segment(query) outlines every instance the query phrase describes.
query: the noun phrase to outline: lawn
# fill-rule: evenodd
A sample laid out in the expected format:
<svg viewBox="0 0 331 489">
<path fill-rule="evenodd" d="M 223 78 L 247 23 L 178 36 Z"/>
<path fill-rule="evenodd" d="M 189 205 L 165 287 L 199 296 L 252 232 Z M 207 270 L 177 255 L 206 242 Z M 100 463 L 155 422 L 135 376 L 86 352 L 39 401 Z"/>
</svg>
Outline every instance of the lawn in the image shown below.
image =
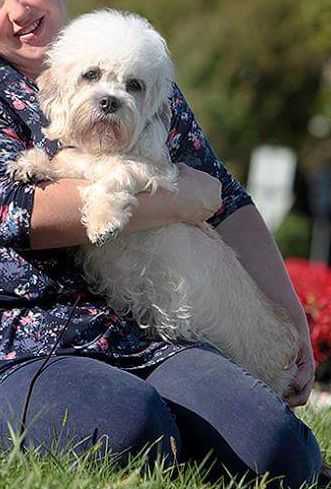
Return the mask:
<svg viewBox="0 0 331 489">
<path fill-rule="evenodd" d="M 162 470 L 161 464 L 157 466 L 152 474 L 140 475 L 140 468 L 143 460 L 136 460 L 124 471 L 116 470 L 109 459 L 99 466 L 94 465 L 86 458 L 76 458 L 48 456 L 43 458 L 38 457 L 36 453 L 32 451 L 23 455 L 19 449 L 19 442 L 10 453 L 0 459 L 0 489 L 16 488 L 33 489 L 115 489 L 206 489 L 210 488 L 231 489 L 245 489 L 248 483 L 235 477 L 229 481 L 220 480 L 217 484 L 209 485 L 204 482 L 201 476 L 201 471 L 198 467 L 190 466 L 180 469 L 177 477 L 173 477 L 170 471 Z M 315 432 L 320 443 L 325 459 L 331 463 L 331 408 L 316 411 L 312 407 L 299 409 L 297 413 Z M 268 487 L 268 475 L 256 480 L 252 486 L 256 489 L 263 489 Z"/>
</svg>

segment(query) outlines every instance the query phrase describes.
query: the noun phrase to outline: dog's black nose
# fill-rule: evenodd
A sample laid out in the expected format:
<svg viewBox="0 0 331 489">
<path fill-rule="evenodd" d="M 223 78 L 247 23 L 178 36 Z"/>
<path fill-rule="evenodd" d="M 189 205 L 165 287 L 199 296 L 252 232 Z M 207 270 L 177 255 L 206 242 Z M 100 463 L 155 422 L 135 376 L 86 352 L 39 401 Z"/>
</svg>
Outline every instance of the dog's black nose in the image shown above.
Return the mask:
<svg viewBox="0 0 331 489">
<path fill-rule="evenodd" d="M 105 114 L 113 113 L 117 112 L 121 106 L 121 104 L 120 100 L 115 97 L 111 96 L 106 96 L 101 99 L 99 103 L 102 110 Z"/>
</svg>

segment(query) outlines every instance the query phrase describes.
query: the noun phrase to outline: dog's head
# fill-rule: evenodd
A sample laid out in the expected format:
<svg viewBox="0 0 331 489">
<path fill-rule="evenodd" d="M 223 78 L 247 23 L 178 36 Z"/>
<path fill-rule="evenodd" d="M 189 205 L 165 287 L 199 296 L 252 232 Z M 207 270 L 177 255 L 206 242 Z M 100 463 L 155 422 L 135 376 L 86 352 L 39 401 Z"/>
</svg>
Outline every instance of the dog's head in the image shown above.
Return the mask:
<svg viewBox="0 0 331 489">
<path fill-rule="evenodd" d="M 129 151 L 137 141 L 144 128 L 155 121 L 164 126 L 165 133 L 170 120 L 168 101 L 169 93 L 174 76 L 173 67 L 165 41 L 155 29 L 144 19 L 134 14 L 107 9 L 80 16 L 64 29 L 49 51 L 46 69 L 38 79 L 41 107 L 49 121 L 49 125 L 45 132 L 49 138 L 61 140 L 63 144 L 77 146 L 89 152 L 97 154 Z"/>
</svg>

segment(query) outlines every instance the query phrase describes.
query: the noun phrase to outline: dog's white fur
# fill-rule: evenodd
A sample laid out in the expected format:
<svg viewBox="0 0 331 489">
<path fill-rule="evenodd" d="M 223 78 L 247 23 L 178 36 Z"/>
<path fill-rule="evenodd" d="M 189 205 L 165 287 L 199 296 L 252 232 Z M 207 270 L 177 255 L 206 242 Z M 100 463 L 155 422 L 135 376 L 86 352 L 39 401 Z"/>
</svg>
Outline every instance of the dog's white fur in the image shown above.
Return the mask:
<svg viewBox="0 0 331 489">
<path fill-rule="evenodd" d="M 157 230 L 121 235 L 110 242 L 106 241 L 107 233 L 121 231 L 130 219 L 132 208 L 137 202 L 135 195 L 142 191 L 154 191 L 160 187 L 176 192 L 177 170 L 169 161 L 166 144 L 170 120 L 168 97 L 174 76 L 172 63 L 164 40 L 145 19 L 135 15 L 112 10 L 104 10 L 81 16 L 65 28 L 49 52 L 47 69 L 38 80 L 42 108 L 51 122 L 45 133 L 50 139 L 60 139 L 65 147 L 50 163 L 42 152 L 32 150 L 25 153 L 20 160 L 11 164 L 9 171 L 18 180 L 27 180 L 30 176 L 39 180 L 75 177 L 87 179 L 91 183 L 81 192 L 83 201 L 82 217 L 91 244 L 81 247 L 80 258 L 88 281 L 93 291 L 105 295 L 110 304 L 121 314 L 131 310 L 141 327 L 150 327 L 169 340 L 179 337 L 188 339 L 205 338 L 224 352 L 229 357 L 271 386 L 281 396 L 286 392 L 296 372 L 295 362 L 298 349 L 297 333 L 284 311 L 269 302 L 242 266 L 233 251 L 210 229 L 206 233 L 197 227 L 181 224 L 166 226 Z M 121 105 L 114 111 L 108 114 L 109 102 Z M 104 246 L 95 246 L 104 240 Z"/>
</svg>

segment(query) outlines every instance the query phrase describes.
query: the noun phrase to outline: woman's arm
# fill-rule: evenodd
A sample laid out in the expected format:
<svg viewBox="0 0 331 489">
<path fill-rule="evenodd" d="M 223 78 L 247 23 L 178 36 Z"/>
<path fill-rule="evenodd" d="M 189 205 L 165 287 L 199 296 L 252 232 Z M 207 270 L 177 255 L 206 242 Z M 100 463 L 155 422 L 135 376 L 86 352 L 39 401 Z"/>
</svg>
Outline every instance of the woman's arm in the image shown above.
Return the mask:
<svg viewBox="0 0 331 489">
<path fill-rule="evenodd" d="M 84 186 L 86 182 L 72 179 L 64 179 L 56 182 L 41 184 L 37 185 L 34 192 L 34 199 L 31 216 L 30 239 L 30 245 L 32 249 L 42 249 L 64 247 L 76 246 L 88 241 L 85 229 L 80 220 L 81 216 L 79 209 L 81 208 L 82 204 L 79 191 L 79 186 Z"/>
<path fill-rule="evenodd" d="M 223 240 L 235 250 L 241 263 L 268 298 L 286 309 L 299 333 L 300 341 L 300 348 L 298 362 L 298 373 L 294 383 L 295 392 L 287 399 L 291 407 L 302 405 L 306 403 L 310 394 L 314 380 L 315 365 L 307 320 L 305 314 L 286 270 L 282 257 L 274 240 L 257 209 L 253 206 L 247 206 L 238 210 L 216 227 Z"/>
<path fill-rule="evenodd" d="M 79 189 L 87 185 L 86 181 L 71 179 L 62 179 L 56 182 L 39 186 L 35 189 L 34 203 L 32 212 L 30 240 L 32 249 L 42 249 L 75 246 L 88 242 L 85 226 L 81 222 L 81 214 L 82 202 Z M 165 205 L 166 199 L 166 192 L 160 191 L 152 196 L 144 193 L 137 196 L 139 205 L 132 209 L 132 216 L 125 230 L 127 232 L 146 230 L 175 222 L 175 212 L 171 213 L 170 205 Z"/>
<path fill-rule="evenodd" d="M 29 148 L 29 141 L 23 127 L 17 120 L 12 112 L 0 101 L 0 246 L 4 247 L 23 248 L 29 247 L 29 243 L 30 221 L 34 190 L 34 186 L 11 181 L 7 173 L 7 166 L 9 162 L 17 158 L 20 153 Z"/>
<path fill-rule="evenodd" d="M 178 186 L 178 191 L 174 193 L 161 189 L 153 194 L 143 193 L 137 195 L 138 205 L 132 209 L 132 216 L 128 224 L 123 232 L 128 233 L 151 229 L 178 222 L 185 222 L 193 224 L 199 224 L 211 217 L 220 206 L 219 181 L 203 172 L 181 165 Z M 87 242 L 86 230 L 81 221 L 80 209 L 82 205 L 79 188 L 88 185 L 84 180 L 63 179 L 55 182 L 36 186 L 32 211 L 30 236 L 31 248 L 37 249 L 63 247 L 79 245 Z"/>
<path fill-rule="evenodd" d="M 297 325 L 304 331 L 306 331 L 306 322 L 301 325 L 304 315 L 303 309 L 298 299 L 285 267 L 282 257 L 272 236 L 265 224 L 263 219 L 255 206 L 249 205 L 238 210 L 217 226 L 216 229 L 224 241 L 230 245 L 236 252 L 239 259 L 245 268 L 254 279 L 257 284 L 272 301 L 284 307 L 295 321 L 301 323 Z"/>
<path fill-rule="evenodd" d="M 294 387 L 298 391 L 287 400 L 291 406 L 304 404 L 307 400 L 312 387 L 314 374 L 314 362 L 308 326 L 305 315 L 289 278 L 282 258 L 273 238 L 252 201 L 243 188 L 229 173 L 216 156 L 183 96 L 176 86 L 172 99 L 174 119 L 172 123 L 173 129 L 169 138 L 169 147 L 173 160 L 180 159 L 219 178 L 223 186 L 223 205 L 210 221 L 216 228 L 226 243 L 236 251 L 242 264 L 267 297 L 287 310 L 299 332 L 301 341 L 298 372 Z"/>
</svg>

